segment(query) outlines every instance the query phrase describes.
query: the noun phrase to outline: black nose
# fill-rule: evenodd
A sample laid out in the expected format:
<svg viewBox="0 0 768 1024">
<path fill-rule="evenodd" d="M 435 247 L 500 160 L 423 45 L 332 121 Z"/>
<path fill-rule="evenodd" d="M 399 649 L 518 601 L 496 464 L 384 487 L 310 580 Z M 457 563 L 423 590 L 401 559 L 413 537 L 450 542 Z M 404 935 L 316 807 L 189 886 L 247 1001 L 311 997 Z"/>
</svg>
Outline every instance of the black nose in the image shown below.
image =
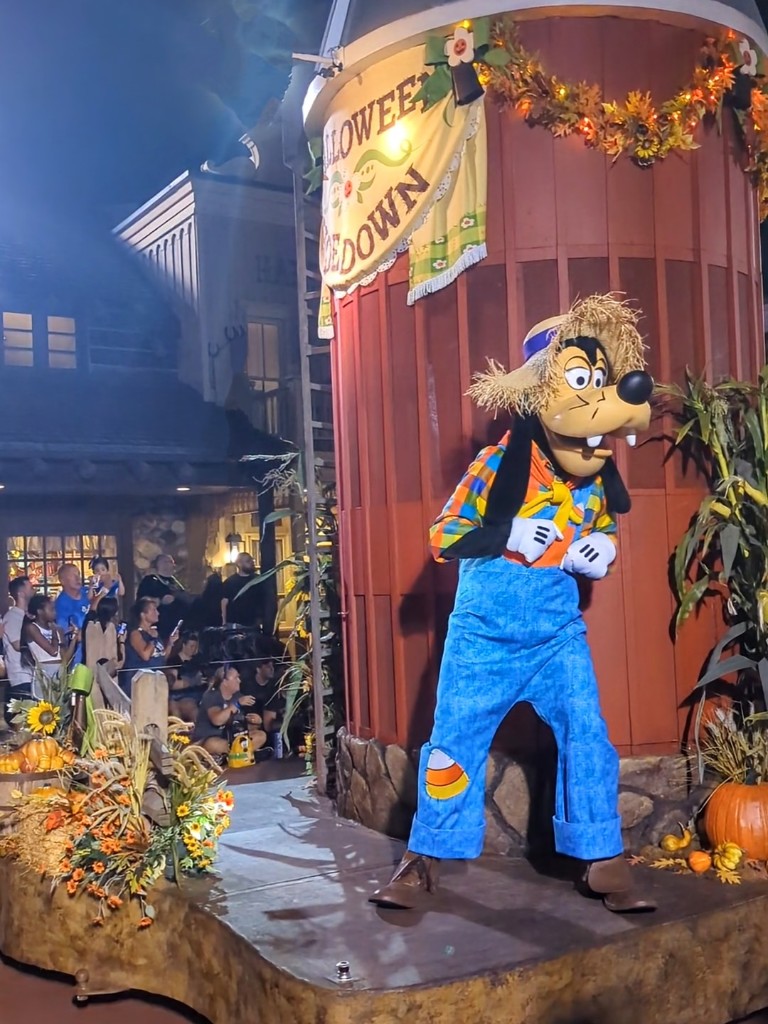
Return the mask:
<svg viewBox="0 0 768 1024">
<path fill-rule="evenodd" d="M 649 399 L 653 390 L 654 382 L 650 375 L 642 371 L 632 371 L 621 378 L 617 389 L 619 397 L 625 402 L 632 405 L 641 405 Z"/>
</svg>

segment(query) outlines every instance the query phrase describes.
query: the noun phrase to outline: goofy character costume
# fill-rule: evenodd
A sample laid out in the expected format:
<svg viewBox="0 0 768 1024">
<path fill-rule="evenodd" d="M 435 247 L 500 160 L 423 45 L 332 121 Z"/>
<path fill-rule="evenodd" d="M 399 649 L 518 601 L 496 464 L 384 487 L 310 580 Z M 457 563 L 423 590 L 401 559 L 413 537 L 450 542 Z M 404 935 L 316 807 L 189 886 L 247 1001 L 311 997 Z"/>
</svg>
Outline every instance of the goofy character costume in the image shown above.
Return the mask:
<svg viewBox="0 0 768 1024">
<path fill-rule="evenodd" d="M 537 325 L 524 341 L 524 366 L 507 374 L 496 363 L 476 379 L 469 393 L 483 408 L 512 410 L 517 418 L 499 443 L 480 452 L 431 529 L 431 549 L 438 562 L 459 558 L 459 583 L 441 664 L 433 732 L 420 755 L 418 807 L 407 850 L 390 883 L 373 894 L 370 901 L 387 908 L 414 908 L 436 887 L 439 859 L 479 857 L 483 846 L 486 760 L 493 737 L 506 714 L 516 703 L 526 700 L 552 729 L 559 747 L 554 828 L 556 851 L 586 862 L 582 886 L 614 912 L 656 909 L 632 891 L 629 867 L 624 858 L 618 802 L 618 756 L 608 739 L 579 603 L 576 574 L 595 580 L 604 577 L 615 558 L 615 516 L 629 511 L 630 499 L 603 438 L 609 435 L 635 445 L 638 432 L 649 426 L 652 380 L 644 369 L 643 344 L 636 327 L 637 313 L 611 295 L 587 297 L 566 314 Z"/>
</svg>

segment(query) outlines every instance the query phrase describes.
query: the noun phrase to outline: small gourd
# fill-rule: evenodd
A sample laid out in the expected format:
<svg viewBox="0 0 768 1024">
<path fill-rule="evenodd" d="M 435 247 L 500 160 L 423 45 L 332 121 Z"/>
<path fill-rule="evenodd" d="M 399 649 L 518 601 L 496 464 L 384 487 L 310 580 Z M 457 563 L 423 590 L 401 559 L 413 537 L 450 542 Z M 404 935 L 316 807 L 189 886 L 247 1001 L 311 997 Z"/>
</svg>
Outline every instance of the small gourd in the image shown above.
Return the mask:
<svg viewBox="0 0 768 1024">
<path fill-rule="evenodd" d="M 712 858 L 706 851 L 696 850 L 691 853 L 688 858 L 688 867 L 696 874 L 703 874 L 711 868 L 712 864 Z"/>
<path fill-rule="evenodd" d="M 735 843 L 727 842 L 718 846 L 715 851 L 713 860 L 716 868 L 728 871 L 734 871 L 741 862 L 743 855 L 742 849 Z"/>
<path fill-rule="evenodd" d="M 672 853 L 680 851 L 689 846 L 692 840 L 692 835 L 690 830 L 681 826 L 683 834 L 679 837 L 672 834 L 665 835 L 660 842 L 661 848 L 666 852 Z"/>
</svg>

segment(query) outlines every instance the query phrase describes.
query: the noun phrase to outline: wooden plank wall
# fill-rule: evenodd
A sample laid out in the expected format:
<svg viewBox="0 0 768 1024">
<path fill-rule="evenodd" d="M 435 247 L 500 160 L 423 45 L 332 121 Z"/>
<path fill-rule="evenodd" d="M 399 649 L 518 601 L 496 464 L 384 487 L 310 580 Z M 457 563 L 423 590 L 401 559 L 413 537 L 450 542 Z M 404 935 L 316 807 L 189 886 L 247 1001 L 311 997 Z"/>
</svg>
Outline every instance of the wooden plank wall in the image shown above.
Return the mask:
<svg viewBox="0 0 768 1024">
<path fill-rule="evenodd" d="M 658 380 L 680 380 L 686 366 L 712 373 L 753 376 L 764 358 L 756 203 L 751 187 L 741 168 L 727 117 L 722 137 L 713 128 L 700 135 L 701 149 L 642 171 L 625 159 L 614 164 L 576 138 L 555 141 L 545 129 L 529 129 L 513 114 L 500 115 L 489 102 L 489 257 L 450 287 L 407 308 L 407 260 L 339 304 L 334 362 L 337 423 L 340 428 L 340 495 L 350 728 L 354 734 L 415 746 L 428 737 L 443 636 L 455 589 L 455 569 L 431 563 L 426 546 L 428 528 L 478 447 L 502 435 L 504 422 L 490 423 L 464 396 L 472 375 L 491 356 L 510 366 L 520 364 L 520 340 L 531 325 L 592 291 L 622 290 L 644 309 L 651 370 Z M 678 746 L 686 717 L 680 703 L 688 696 L 717 630 L 716 610 L 706 610 L 674 644 L 669 636 L 674 604 L 668 583 L 668 557 L 698 501 L 699 487 L 676 460 L 664 462 L 663 423 L 655 423 L 645 444 L 632 452 L 620 445 L 616 458 L 633 494 L 634 510 L 621 524 L 620 562 L 611 577 L 594 588 L 587 618 L 609 732 L 622 753 L 669 752 Z M 624 97 L 629 89 L 648 89 L 661 102 L 688 80 L 702 39 L 700 32 L 614 17 L 526 22 L 523 37 L 555 73 L 569 79 L 602 80 L 605 95 Z M 530 717 L 518 712 L 504 736 L 518 752 L 539 742 L 540 731 Z"/>
</svg>

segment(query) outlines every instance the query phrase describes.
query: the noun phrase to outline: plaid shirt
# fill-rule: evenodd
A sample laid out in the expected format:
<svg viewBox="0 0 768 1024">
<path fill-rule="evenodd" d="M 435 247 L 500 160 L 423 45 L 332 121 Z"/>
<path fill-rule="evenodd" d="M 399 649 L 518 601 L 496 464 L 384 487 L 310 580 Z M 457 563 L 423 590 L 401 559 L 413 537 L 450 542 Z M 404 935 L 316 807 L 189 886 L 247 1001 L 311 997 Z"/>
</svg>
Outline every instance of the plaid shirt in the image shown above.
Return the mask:
<svg viewBox="0 0 768 1024">
<path fill-rule="evenodd" d="M 604 486 L 599 475 L 583 483 L 561 480 L 536 444 L 532 445 L 531 467 L 525 501 L 516 516 L 553 520 L 563 533 L 563 541 L 555 541 L 544 555 L 535 562 L 535 567 L 559 566 L 569 546 L 577 540 L 593 531 L 614 534 L 617 526 L 607 510 Z M 509 431 L 497 445 L 483 449 L 469 468 L 430 531 L 430 548 L 434 558 L 440 563 L 451 559 L 451 547 L 466 534 L 483 526 L 489 494 L 510 437 Z M 506 552 L 504 557 L 522 561 L 519 556 Z"/>
</svg>

